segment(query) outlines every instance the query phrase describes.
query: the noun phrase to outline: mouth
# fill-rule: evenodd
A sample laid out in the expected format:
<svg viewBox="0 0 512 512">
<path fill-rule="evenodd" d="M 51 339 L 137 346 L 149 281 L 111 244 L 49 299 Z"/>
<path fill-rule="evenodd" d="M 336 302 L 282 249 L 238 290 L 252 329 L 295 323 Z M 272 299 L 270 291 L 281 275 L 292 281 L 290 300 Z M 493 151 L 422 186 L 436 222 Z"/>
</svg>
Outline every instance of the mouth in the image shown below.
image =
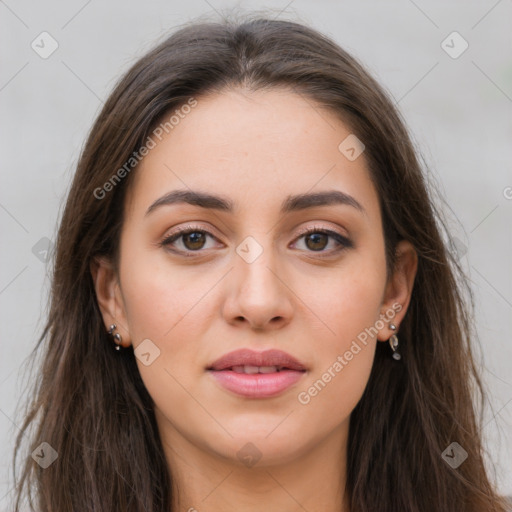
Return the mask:
<svg viewBox="0 0 512 512">
<path fill-rule="evenodd" d="M 236 373 L 253 374 L 258 374 L 256 373 L 264 374 L 268 374 L 273 373 L 280 372 L 284 370 L 294 370 L 288 367 L 279 365 L 280 366 L 258 366 L 242 365 L 240 366 L 235 366 L 227 368 L 222 371 L 232 371 Z"/>
<path fill-rule="evenodd" d="M 269 350 L 262 352 L 257 352 L 247 349 L 242 349 L 227 354 L 216 361 L 206 369 L 215 380 L 222 388 L 236 395 L 248 398 L 268 398 L 278 396 L 298 382 L 307 371 L 306 367 L 291 355 L 279 350 Z"/>
</svg>

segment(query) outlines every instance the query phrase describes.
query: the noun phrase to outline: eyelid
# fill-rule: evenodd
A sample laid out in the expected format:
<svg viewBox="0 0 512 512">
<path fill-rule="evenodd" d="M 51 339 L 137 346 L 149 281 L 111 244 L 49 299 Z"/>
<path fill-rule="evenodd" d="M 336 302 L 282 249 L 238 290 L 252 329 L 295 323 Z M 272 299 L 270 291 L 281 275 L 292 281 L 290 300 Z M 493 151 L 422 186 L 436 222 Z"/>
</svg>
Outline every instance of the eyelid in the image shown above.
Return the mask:
<svg viewBox="0 0 512 512">
<path fill-rule="evenodd" d="M 347 236 L 342 234 L 334 229 L 317 225 L 309 226 L 303 228 L 299 228 L 298 232 L 294 238 L 293 243 L 295 243 L 304 236 L 313 233 L 325 233 L 330 237 L 335 239 L 338 244 L 338 248 L 328 251 L 318 251 L 317 253 L 320 257 L 330 255 L 338 252 L 343 249 L 353 247 L 353 243 Z M 186 234 L 192 232 L 199 232 L 216 239 L 218 242 L 218 237 L 209 231 L 210 228 L 205 228 L 199 225 L 188 224 L 179 227 L 169 234 L 165 235 L 159 244 L 165 248 L 180 238 L 180 235 Z M 173 249 L 178 253 L 190 255 L 197 253 L 205 252 L 205 250 L 200 249 L 196 251 L 189 250 L 185 251 Z M 315 253 L 314 250 L 309 252 Z"/>
<path fill-rule="evenodd" d="M 167 239 L 173 236 L 193 231 L 203 232 L 211 235 L 212 236 L 216 236 L 208 230 L 212 228 L 206 228 L 199 225 L 189 224 L 185 224 L 187 225 L 177 227 L 170 234 L 165 235 L 164 239 Z"/>
<path fill-rule="evenodd" d="M 308 226 L 303 228 L 299 228 L 297 237 L 314 232 L 320 232 L 333 233 L 340 236 L 340 237 L 347 238 L 348 240 L 348 236 L 344 235 L 333 228 L 325 226 L 317 225 L 313 225 L 315 226 Z"/>
<path fill-rule="evenodd" d="M 218 240 L 218 237 L 211 232 L 211 228 L 205 228 L 199 225 L 188 224 L 183 226 L 180 226 L 174 230 L 170 233 L 165 235 L 164 236 L 159 243 L 160 246 L 164 246 L 170 245 L 171 239 L 174 243 L 174 241 L 179 239 L 181 235 L 186 234 L 192 232 L 199 232 L 209 236 Z M 190 253 L 197 252 L 202 252 L 200 251 L 185 251 Z M 178 250 L 178 252 L 184 252 L 182 251 Z"/>
<path fill-rule="evenodd" d="M 294 239 L 294 243 L 306 235 L 313 233 L 322 233 L 326 234 L 330 237 L 335 239 L 338 244 L 338 248 L 328 251 L 318 251 L 317 253 L 319 257 L 327 257 L 337 253 L 342 250 L 355 247 L 353 243 L 349 237 L 332 228 L 315 225 L 299 229 L 299 233 Z M 317 251 L 310 251 L 311 253 L 315 253 Z"/>
</svg>

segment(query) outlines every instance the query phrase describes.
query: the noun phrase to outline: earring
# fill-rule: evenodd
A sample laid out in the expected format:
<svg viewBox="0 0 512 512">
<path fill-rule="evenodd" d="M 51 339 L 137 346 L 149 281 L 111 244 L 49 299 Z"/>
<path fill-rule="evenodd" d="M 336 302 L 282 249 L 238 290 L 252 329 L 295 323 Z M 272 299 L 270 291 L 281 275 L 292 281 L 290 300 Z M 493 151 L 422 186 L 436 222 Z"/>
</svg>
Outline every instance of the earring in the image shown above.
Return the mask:
<svg viewBox="0 0 512 512">
<path fill-rule="evenodd" d="M 398 338 L 396 334 L 394 333 L 389 339 L 389 343 L 393 353 L 392 357 L 396 360 L 400 360 L 401 356 L 399 352 L 397 352 L 398 346 Z M 396 331 L 397 329 L 396 325 L 390 322 L 389 327 L 392 331 Z"/>
<path fill-rule="evenodd" d="M 116 351 L 120 351 L 121 349 L 122 338 L 120 334 L 119 333 L 113 334 L 113 333 L 116 328 L 116 324 L 112 324 L 111 323 L 109 331 L 108 329 L 108 334 L 114 338 L 116 344 L 115 349 Z"/>
</svg>

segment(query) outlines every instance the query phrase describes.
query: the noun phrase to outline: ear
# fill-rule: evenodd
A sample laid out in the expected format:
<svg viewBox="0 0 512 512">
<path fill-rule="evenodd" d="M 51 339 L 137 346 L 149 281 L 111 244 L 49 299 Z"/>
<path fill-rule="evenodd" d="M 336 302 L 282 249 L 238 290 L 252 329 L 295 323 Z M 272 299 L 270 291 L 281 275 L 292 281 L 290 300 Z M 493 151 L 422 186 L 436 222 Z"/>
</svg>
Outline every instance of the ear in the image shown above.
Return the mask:
<svg viewBox="0 0 512 512">
<path fill-rule="evenodd" d="M 130 345 L 130 338 L 126 318 L 124 303 L 117 275 L 112 264 L 107 258 L 101 257 L 95 257 L 91 263 L 90 268 L 96 294 L 98 305 L 102 315 L 107 332 L 112 324 L 116 324 L 116 332 L 120 334 L 122 338 L 122 346 L 126 347 Z"/>
<path fill-rule="evenodd" d="M 395 253 L 396 257 L 395 267 L 391 276 L 386 285 L 380 316 L 384 323 L 384 327 L 380 329 L 377 337 L 381 341 L 387 341 L 394 332 L 389 327 L 390 322 L 397 326 L 395 333 L 399 331 L 399 326 L 405 315 L 410 302 L 412 291 L 417 270 L 418 259 L 417 254 L 412 244 L 408 241 L 402 240 L 397 245 Z"/>
</svg>

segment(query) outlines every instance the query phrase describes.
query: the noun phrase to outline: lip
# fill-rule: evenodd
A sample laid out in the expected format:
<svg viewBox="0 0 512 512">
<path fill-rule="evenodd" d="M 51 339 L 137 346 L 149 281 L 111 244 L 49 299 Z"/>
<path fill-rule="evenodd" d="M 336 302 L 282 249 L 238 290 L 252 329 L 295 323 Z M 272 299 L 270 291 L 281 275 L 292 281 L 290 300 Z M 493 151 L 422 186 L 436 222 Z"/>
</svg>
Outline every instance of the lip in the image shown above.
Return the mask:
<svg viewBox="0 0 512 512">
<path fill-rule="evenodd" d="M 274 349 L 258 352 L 248 349 L 241 349 L 226 354 L 209 366 L 207 370 L 218 383 L 225 389 L 237 395 L 249 398 L 267 398 L 279 395 L 296 383 L 306 372 L 306 367 L 294 357 L 282 351 Z M 278 366 L 281 370 L 268 373 L 256 373 L 252 374 L 238 373 L 231 368 L 238 366 L 252 366 L 259 367 Z"/>
</svg>

